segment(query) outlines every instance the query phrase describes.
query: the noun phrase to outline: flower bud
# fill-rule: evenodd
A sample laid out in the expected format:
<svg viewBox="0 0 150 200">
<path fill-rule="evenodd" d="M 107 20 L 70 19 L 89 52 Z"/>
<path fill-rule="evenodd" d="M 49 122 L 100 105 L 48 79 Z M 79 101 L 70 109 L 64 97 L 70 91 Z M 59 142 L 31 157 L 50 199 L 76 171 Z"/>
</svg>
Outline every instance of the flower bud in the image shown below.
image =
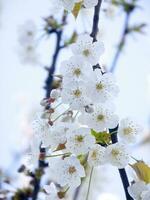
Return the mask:
<svg viewBox="0 0 150 200">
<path fill-rule="evenodd" d="M 51 92 L 50 97 L 54 99 L 58 99 L 60 96 L 60 90 L 56 89 L 53 89 Z"/>
</svg>

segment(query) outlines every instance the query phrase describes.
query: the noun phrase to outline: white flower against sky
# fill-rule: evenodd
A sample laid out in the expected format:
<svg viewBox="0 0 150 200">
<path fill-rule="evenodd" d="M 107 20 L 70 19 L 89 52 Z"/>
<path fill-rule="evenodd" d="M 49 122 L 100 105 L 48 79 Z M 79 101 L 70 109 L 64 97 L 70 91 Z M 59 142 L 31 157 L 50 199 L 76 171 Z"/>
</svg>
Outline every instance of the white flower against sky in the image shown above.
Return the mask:
<svg viewBox="0 0 150 200">
<path fill-rule="evenodd" d="M 36 38 L 37 32 L 37 28 L 35 23 L 33 22 L 35 21 L 29 20 L 27 21 L 23 24 L 19 26 L 18 31 L 18 40 L 21 45 L 28 45 L 34 43 Z"/>
<path fill-rule="evenodd" d="M 88 157 L 88 162 L 90 166 L 95 166 L 93 167 L 98 166 L 104 164 L 106 160 L 105 156 L 105 152 L 106 148 L 98 144 L 93 145 L 95 146 L 90 150 Z"/>
<path fill-rule="evenodd" d="M 112 165 L 117 167 L 121 169 L 122 168 L 123 168 L 127 165 L 128 165 L 130 158 L 129 150 L 128 150 L 126 146 L 120 143 L 114 143 L 116 144 L 109 145 L 106 149 L 106 156 L 108 163 L 112 164 Z"/>
<path fill-rule="evenodd" d="M 27 167 L 28 167 L 32 170 L 36 167 L 38 166 L 39 157 L 40 153 L 40 143 L 37 139 L 36 137 L 33 137 L 31 142 L 30 143 L 30 149 L 28 155 L 26 157 L 26 163 Z"/>
<path fill-rule="evenodd" d="M 50 97 L 57 100 L 61 95 L 61 93 L 59 89 L 53 89 L 50 94 Z"/>
<path fill-rule="evenodd" d="M 68 60 L 61 63 L 60 72 L 63 76 L 63 81 L 64 83 L 67 82 L 66 84 L 70 81 L 75 81 L 88 80 L 88 76 L 93 72 L 92 67 L 91 65 L 86 62 L 84 62 L 84 61 L 81 57 L 77 56 L 74 56 L 72 57 Z"/>
<path fill-rule="evenodd" d="M 74 188 L 78 187 L 81 183 L 81 178 L 84 177 L 85 177 L 85 171 L 83 166 L 82 166 L 77 158 L 73 156 L 69 157 L 67 157 L 63 160 L 60 161 L 59 166 L 57 166 L 56 173 L 58 178 L 58 182 L 62 187 L 65 186 L 72 188 Z"/>
<path fill-rule="evenodd" d="M 79 119 L 81 123 L 88 126 L 88 127 L 93 129 L 99 132 L 104 131 L 106 128 L 109 129 L 115 128 L 118 124 L 118 122 L 119 120 L 117 115 L 109 108 L 108 108 L 102 104 L 98 104 L 94 107 L 94 111 L 91 113 L 82 113 Z"/>
<path fill-rule="evenodd" d="M 91 8 L 97 5 L 98 4 L 98 0 L 84 0 L 83 3 L 83 5 L 87 8 Z"/>
<path fill-rule="evenodd" d="M 53 125 L 53 126 L 49 128 L 48 132 L 46 132 L 46 134 L 42 136 L 41 141 L 42 141 L 44 146 L 49 147 L 50 147 L 52 151 L 53 150 L 58 149 L 56 148 L 60 145 L 65 145 L 67 139 L 66 138 L 67 131 L 71 128 L 73 129 L 74 126 L 72 124 L 68 123 L 59 122 L 59 124 L 57 123 Z"/>
<path fill-rule="evenodd" d="M 146 199 L 142 198 L 142 193 L 143 193 L 143 197 L 145 195 L 147 194 L 145 193 L 142 192 L 146 191 L 148 191 L 148 186 L 142 181 L 138 181 L 132 184 L 132 185 L 128 187 L 128 191 L 132 198 L 134 198 L 136 200 L 148 200 L 150 199 Z"/>
<path fill-rule="evenodd" d="M 76 155 L 84 154 L 88 153 L 88 152 L 94 145 L 96 141 L 95 140 L 94 136 L 91 135 L 91 130 L 87 128 L 79 128 L 77 129 L 72 131 L 70 130 L 67 135 L 67 140 L 66 147 L 68 151 Z"/>
<path fill-rule="evenodd" d="M 75 5 L 75 3 L 83 2 L 82 3 L 82 5 L 87 8 L 91 8 L 97 5 L 98 1 L 99 0 L 82 0 L 84 1 L 80 0 L 61 0 L 57 1 L 57 4 L 60 4 L 58 5 L 64 7 L 64 9 L 70 12 L 72 11 Z"/>
<path fill-rule="evenodd" d="M 68 85 L 63 86 L 61 94 L 62 100 L 63 103 L 65 104 L 69 104 L 71 108 L 75 110 L 79 110 L 83 109 L 83 107 L 89 104 L 89 102 L 87 98 L 86 90 L 84 84 L 81 82 L 72 82 L 68 83 Z"/>
<path fill-rule="evenodd" d="M 32 125 L 33 135 L 34 133 L 36 137 L 40 139 L 38 140 L 43 140 L 43 138 L 47 137 L 48 133 L 49 135 L 50 129 L 50 125 L 49 125 L 47 120 L 43 119 L 38 115 L 32 123 Z"/>
<path fill-rule="evenodd" d="M 145 191 L 142 192 L 141 196 L 142 200 L 150 200 L 150 187 L 149 190 Z"/>
<path fill-rule="evenodd" d="M 22 63 L 28 65 L 28 64 L 31 65 L 40 65 L 41 63 L 40 59 L 40 55 L 38 51 L 37 52 L 37 47 L 35 43 L 30 43 L 32 44 L 22 45 L 18 48 L 18 54 L 20 57 L 21 64 Z"/>
<path fill-rule="evenodd" d="M 119 89 L 117 85 L 116 86 L 116 82 L 112 73 L 106 73 L 102 75 L 100 69 L 95 69 L 97 70 L 94 70 L 90 77 L 90 84 L 88 84 L 87 91 L 87 92 L 91 99 L 94 103 L 99 103 L 99 102 L 103 103 L 109 100 L 109 101 L 116 97 L 119 91 Z"/>
<path fill-rule="evenodd" d="M 45 200 L 59 200 L 60 198 L 58 196 L 58 192 L 56 187 L 54 183 L 49 184 L 51 185 L 46 185 L 43 187 L 47 194 Z"/>
<path fill-rule="evenodd" d="M 126 119 L 122 119 L 119 126 L 118 133 L 119 137 L 121 138 L 123 142 L 130 143 L 134 143 L 136 142 L 138 137 L 142 131 L 142 127 L 139 126 L 139 125 L 129 118 L 124 118 Z"/>
<path fill-rule="evenodd" d="M 91 37 L 87 34 L 83 34 L 79 36 L 76 42 L 77 43 L 72 44 L 71 46 L 72 52 L 76 55 L 82 56 L 81 57 L 81 58 L 92 65 L 94 65 L 98 64 L 100 57 L 103 53 L 104 51 L 104 47 L 103 43 L 98 41 L 93 43 L 93 38 Z"/>
</svg>

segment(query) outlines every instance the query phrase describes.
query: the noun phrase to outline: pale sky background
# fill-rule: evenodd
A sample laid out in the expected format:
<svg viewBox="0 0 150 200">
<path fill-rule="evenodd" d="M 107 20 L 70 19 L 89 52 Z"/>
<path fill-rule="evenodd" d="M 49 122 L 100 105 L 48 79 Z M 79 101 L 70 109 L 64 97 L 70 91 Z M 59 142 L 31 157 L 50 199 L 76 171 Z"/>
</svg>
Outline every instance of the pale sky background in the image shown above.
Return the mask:
<svg viewBox="0 0 150 200">
<path fill-rule="evenodd" d="M 42 26 L 42 22 L 41 18 L 46 16 L 49 14 L 50 0 L 28 0 L 24 1 L 16 0 L 2 0 L 2 8 L 0 31 L 0 66 L 1 70 L 0 87 L 1 94 L 0 113 L 0 137 L 1 141 L 0 148 L 0 166 L 8 170 L 10 165 L 12 165 L 16 152 L 20 152 L 21 147 L 24 146 L 25 140 L 23 133 L 27 130 L 26 125 L 26 118 L 38 107 L 39 101 L 44 97 L 44 90 L 42 89 L 46 75 L 46 72 L 40 67 L 27 65 L 23 65 L 20 61 L 17 53 L 18 49 L 17 42 L 17 38 L 18 26 L 28 19 L 32 19 L 37 23 L 40 32 Z M 142 0 L 138 2 L 142 7 L 142 9 L 138 9 L 133 15 L 131 22 L 132 23 L 144 22 L 148 24 L 147 28 L 145 29 L 146 35 L 139 35 L 137 34 L 128 38 L 126 46 L 123 53 L 120 58 L 115 73 L 120 89 L 120 94 L 117 100 L 117 110 L 121 118 L 122 117 L 131 116 L 144 126 L 146 132 L 149 126 L 150 108 L 150 29 L 149 25 L 150 17 L 150 0 Z M 110 64 L 119 38 L 124 16 L 120 13 L 118 13 L 114 20 L 106 19 L 102 16 L 100 22 L 102 29 L 102 39 L 104 42 L 106 50 L 101 62 Z M 40 43 L 40 51 L 45 65 L 49 64 L 51 47 L 53 46 L 54 41 L 46 40 Z M 136 153 L 150 163 L 148 151 L 150 150 L 149 144 L 147 147 L 136 150 Z M 76 25 L 81 33 L 84 25 L 78 22 L 77 19 Z M 60 61 L 68 57 L 67 51 L 60 56 Z"/>
</svg>

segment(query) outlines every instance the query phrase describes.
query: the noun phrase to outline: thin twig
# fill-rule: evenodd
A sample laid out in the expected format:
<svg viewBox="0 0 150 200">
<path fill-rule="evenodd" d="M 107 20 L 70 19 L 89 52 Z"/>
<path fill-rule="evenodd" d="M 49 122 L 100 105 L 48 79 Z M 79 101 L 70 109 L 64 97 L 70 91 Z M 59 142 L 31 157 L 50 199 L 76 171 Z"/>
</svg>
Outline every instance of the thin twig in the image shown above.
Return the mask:
<svg viewBox="0 0 150 200">
<path fill-rule="evenodd" d="M 50 93 L 52 89 L 52 85 L 54 77 L 55 76 L 51 76 L 53 75 L 55 71 L 58 58 L 60 51 L 63 49 L 61 45 L 61 41 L 63 32 L 63 29 L 61 29 L 55 32 L 56 34 L 56 38 L 57 42 L 56 43 L 55 52 L 53 56 L 53 61 L 52 59 L 51 67 L 49 69 L 47 78 L 45 82 L 46 98 L 49 98 L 50 97 Z M 65 11 L 62 18 L 62 24 L 65 24 L 66 23 L 66 19 L 67 15 Z"/>
<path fill-rule="evenodd" d="M 86 200 L 90 199 L 89 198 L 90 189 L 92 178 L 94 168 L 92 167 L 90 174 L 89 182 L 88 187 L 87 195 L 86 196 Z"/>
<path fill-rule="evenodd" d="M 120 41 L 119 43 L 115 54 L 110 68 L 110 72 L 114 72 L 116 67 L 117 63 L 118 60 L 120 55 L 125 43 L 126 37 L 128 33 L 128 29 L 130 17 L 131 12 L 127 12 L 125 18 L 124 26 Z"/>
<path fill-rule="evenodd" d="M 95 6 L 94 14 L 93 21 L 93 25 L 92 30 L 91 37 L 93 37 L 93 41 L 94 43 L 97 39 L 97 35 L 99 28 L 98 29 L 99 20 L 100 10 L 102 2 L 102 0 L 99 0 L 97 6 Z"/>
</svg>

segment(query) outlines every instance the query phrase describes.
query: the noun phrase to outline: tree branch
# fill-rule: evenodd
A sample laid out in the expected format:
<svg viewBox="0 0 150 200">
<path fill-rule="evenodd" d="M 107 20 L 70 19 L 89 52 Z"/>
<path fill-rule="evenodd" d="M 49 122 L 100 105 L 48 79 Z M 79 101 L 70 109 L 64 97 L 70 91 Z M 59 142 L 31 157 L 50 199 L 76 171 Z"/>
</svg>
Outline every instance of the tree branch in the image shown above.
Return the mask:
<svg viewBox="0 0 150 200">
<path fill-rule="evenodd" d="M 131 12 L 127 12 L 125 18 L 124 26 L 120 41 L 117 48 L 116 52 L 113 59 L 112 64 L 110 68 L 110 72 L 114 72 L 117 64 L 117 62 L 121 53 L 121 51 L 123 48 L 125 43 L 126 37 L 126 36 L 128 33 L 128 29 L 130 17 Z"/>
<path fill-rule="evenodd" d="M 50 97 L 50 93 L 52 89 L 53 78 L 55 77 L 51 76 L 54 74 L 57 62 L 58 57 L 61 50 L 62 49 L 63 49 L 61 45 L 61 41 L 63 32 L 63 29 L 62 29 L 60 30 L 59 30 L 55 32 L 56 34 L 56 41 L 57 39 L 56 43 L 55 52 L 53 56 L 53 61 L 52 59 L 51 67 L 49 69 L 48 75 L 46 80 L 45 83 L 45 87 L 44 87 L 46 91 L 46 98 L 49 98 Z M 65 24 L 66 23 L 66 19 L 67 15 L 65 11 L 64 14 L 62 18 L 62 24 Z"/>
<path fill-rule="evenodd" d="M 99 21 L 100 7 L 101 9 L 102 0 L 99 0 L 97 6 L 95 6 L 94 14 L 93 21 L 93 25 L 91 35 L 92 38 L 93 36 L 93 42 L 94 42 L 98 39 L 96 39 L 99 28 L 98 27 Z"/>
<path fill-rule="evenodd" d="M 127 189 L 129 186 L 130 185 L 128 179 L 127 174 L 125 169 L 124 168 L 122 169 L 118 169 L 120 176 L 120 177 L 122 181 L 123 187 L 125 192 L 126 198 L 128 200 L 133 200 L 133 199 L 129 194 Z M 118 131 L 118 125 L 116 128 L 112 129 L 109 130 L 109 133 L 110 131 L 112 143 L 114 144 L 118 142 L 117 131 Z M 111 134 L 113 132 L 117 132 L 115 134 L 113 134 L 115 133 Z"/>
</svg>

